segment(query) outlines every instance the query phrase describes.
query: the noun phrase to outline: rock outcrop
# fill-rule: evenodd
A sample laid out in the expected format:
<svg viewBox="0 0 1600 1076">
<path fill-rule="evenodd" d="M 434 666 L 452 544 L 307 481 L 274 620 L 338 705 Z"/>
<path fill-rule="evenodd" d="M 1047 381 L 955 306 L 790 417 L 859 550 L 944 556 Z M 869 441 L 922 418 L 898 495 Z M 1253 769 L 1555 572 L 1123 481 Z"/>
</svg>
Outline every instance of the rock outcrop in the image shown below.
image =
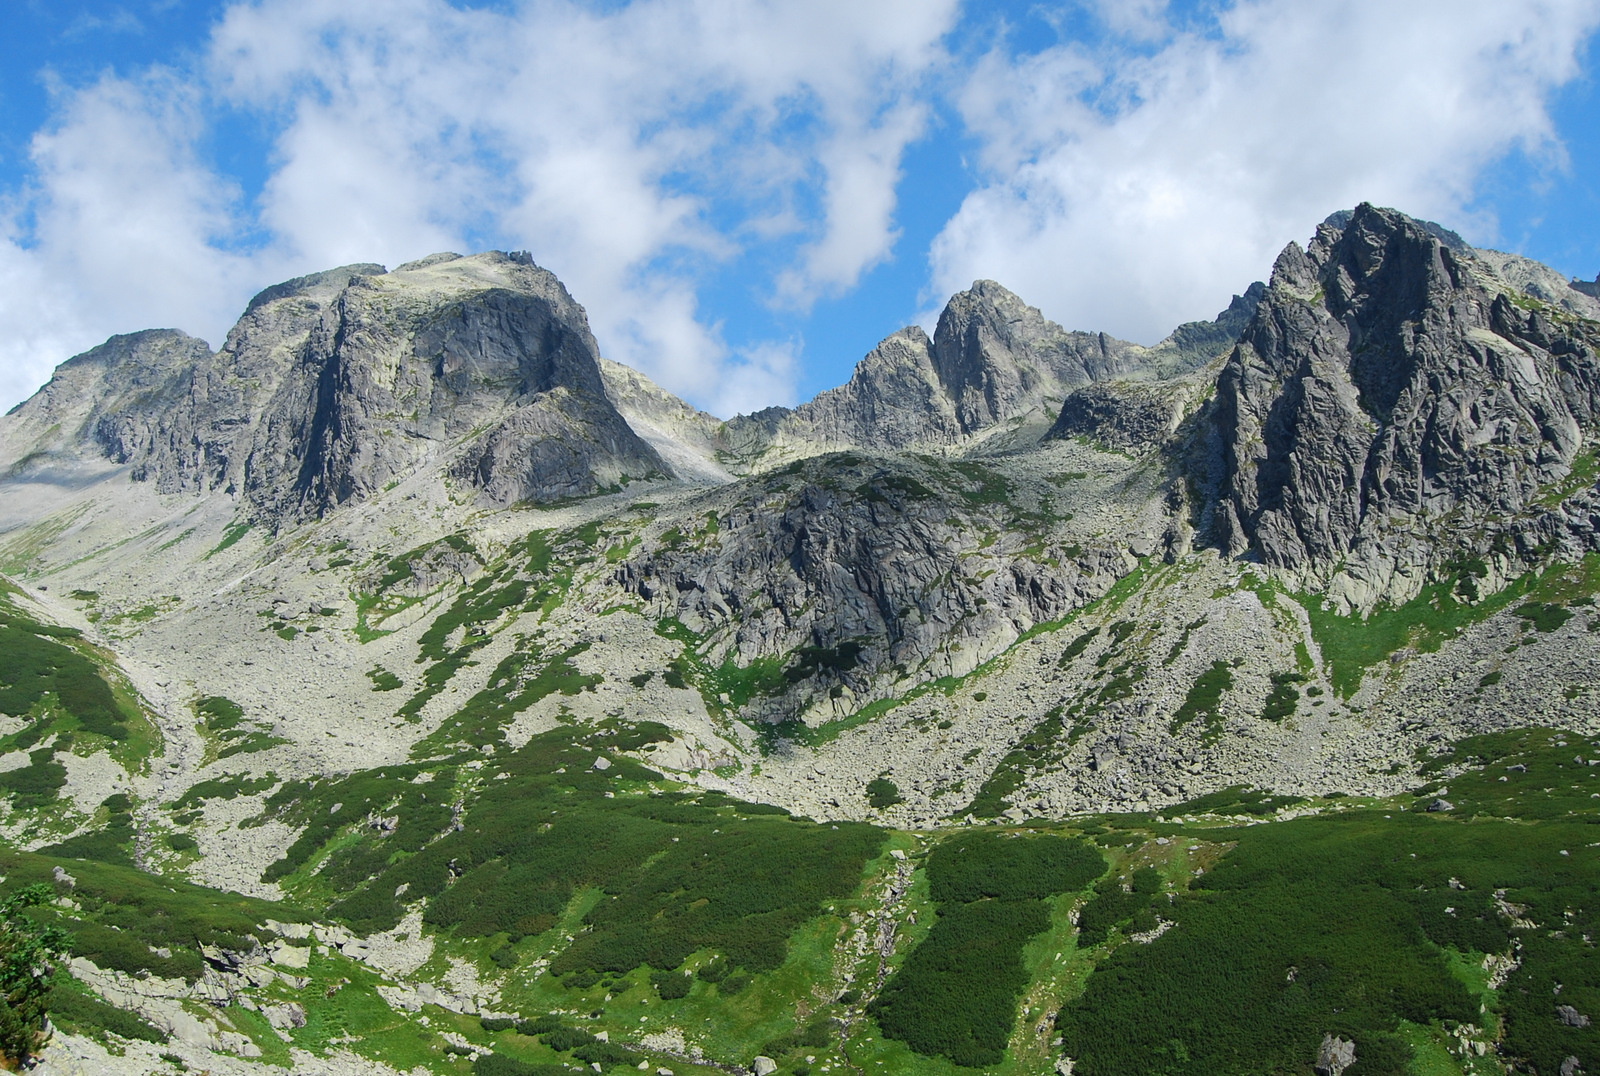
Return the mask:
<svg viewBox="0 0 1600 1076">
<path fill-rule="evenodd" d="M 1104 593 L 1133 563 L 1121 545 L 1076 543 L 1043 513 L 1027 512 L 1028 530 L 1017 528 L 1017 507 L 1000 496 L 1005 480 L 976 466 L 835 453 L 755 476 L 711 494 L 696 507 L 716 520 L 699 532 L 669 531 L 621 564 L 615 578 L 627 590 L 647 600 L 658 617 L 674 617 L 710 641 L 710 660 L 748 666 L 757 659 L 782 658 L 792 690 L 754 708 L 757 716 L 787 718 L 836 686 L 848 690 L 855 701 L 914 669 L 921 675 L 960 675 L 998 653 L 1037 623 L 1059 618 Z"/>
<path fill-rule="evenodd" d="M 1600 404 L 1600 326 L 1538 299 L 1503 279 L 1490 261 L 1405 215 L 1363 204 L 1342 225 L 1323 224 L 1308 250 L 1292 243 L 1277 259 L 1269 289 L 1221 372 L 1214 415 L 1223 455 L 1216 537 L 1231 555 L 1252 552 L 1274 567 L 1325 578 L 1346 563 L 1376 582 L 1357 589 L 1357 604 L 1409 597 L 1429 571 L 1466 542 L 1489 543 L 1505 521 L 1538 510 L 1542 491 L 1569 475 Z"/>
</svg>

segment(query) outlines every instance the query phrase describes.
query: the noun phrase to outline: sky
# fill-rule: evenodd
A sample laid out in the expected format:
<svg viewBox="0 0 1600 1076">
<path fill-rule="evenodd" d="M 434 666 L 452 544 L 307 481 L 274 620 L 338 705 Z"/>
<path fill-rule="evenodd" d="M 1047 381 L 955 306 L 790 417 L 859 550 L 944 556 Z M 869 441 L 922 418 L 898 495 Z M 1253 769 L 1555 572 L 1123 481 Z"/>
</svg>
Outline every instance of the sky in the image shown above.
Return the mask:
<svg viewBox="0 0 1600 1076">
<path fill-rule="evenodd" d="M 978 279 L 997 279 L 1062 325 L 1154 344 L 1180 322 L 1212 317 L 1331 212 L 1368 200 L 1445 224 L 1476 245 L 1520 252 L 1584 280 L 1600 275 L 1600 93 L 1595 82 L 1600 0 L 1040 0 L 384 0 L 9 0 L 0 7 L 0 409 L 27 398 L 61 361 L 119 332 L 174 326 L 219 345 L 252 294 L 282 279 L 354 261 L 396 265 L 438 251 L 527 250 L 584 304 L 602 351 L 719 416 L 803 400 L 842 381 L 879 339 L 910 323 L 931 327 L 946 299 Z"/>
</svg>

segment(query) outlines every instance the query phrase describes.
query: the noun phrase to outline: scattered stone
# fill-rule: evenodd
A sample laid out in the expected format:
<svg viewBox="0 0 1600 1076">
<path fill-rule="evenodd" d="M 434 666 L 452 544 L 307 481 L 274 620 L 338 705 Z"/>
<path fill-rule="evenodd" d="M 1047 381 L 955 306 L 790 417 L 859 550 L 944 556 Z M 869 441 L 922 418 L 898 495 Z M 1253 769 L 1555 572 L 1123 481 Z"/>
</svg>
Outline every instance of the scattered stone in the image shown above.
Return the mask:
<svg viewBox="0 0 1600 1076">
<path fill-rule="evenodd" d="M 1570 1005 L 1559 1005 L 1557 1009 L 1557 1015 L 1563 1025 L 1578 1028 L 1589 1027 L 1591 1023 L 1590 1017 L 1580 1012 L 1574 1007 Z"/>
</svg>

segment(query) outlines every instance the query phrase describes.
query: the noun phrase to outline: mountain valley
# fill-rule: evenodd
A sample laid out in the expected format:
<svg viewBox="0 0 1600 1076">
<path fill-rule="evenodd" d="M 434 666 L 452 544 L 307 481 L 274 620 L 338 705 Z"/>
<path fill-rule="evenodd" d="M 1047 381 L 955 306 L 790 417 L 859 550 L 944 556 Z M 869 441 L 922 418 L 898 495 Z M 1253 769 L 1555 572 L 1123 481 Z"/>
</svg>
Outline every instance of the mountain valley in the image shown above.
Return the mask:
<svg viewBox="0 0 1600 1076">
<path fill-rule="evenodd" d="M 1211 321 L 1185 324 L 1151 348 L 1058 326 L 999 284 L 981 280 L 949 301 L 934 332 L 900 330 L 863 357 L 849 382 L 798 406 L 718 420 L 600 353 L 581 306 L 527 254 L 435 255 L 395 268 L 349 265 L 267 288 L 217 349 L 173 329 L 121 335 L 71 360 L 0 424 L 0 875 L 54 887 L 48 915 L 74 933 L 40 1071 L 540 1075 L 578 1071 L 1011 1074 L 1600 1072 L 1600 806 L 1600 303 L 1594 287 L 1397 212 L 1365 205 L 1334 215 Z"/>
</svg>

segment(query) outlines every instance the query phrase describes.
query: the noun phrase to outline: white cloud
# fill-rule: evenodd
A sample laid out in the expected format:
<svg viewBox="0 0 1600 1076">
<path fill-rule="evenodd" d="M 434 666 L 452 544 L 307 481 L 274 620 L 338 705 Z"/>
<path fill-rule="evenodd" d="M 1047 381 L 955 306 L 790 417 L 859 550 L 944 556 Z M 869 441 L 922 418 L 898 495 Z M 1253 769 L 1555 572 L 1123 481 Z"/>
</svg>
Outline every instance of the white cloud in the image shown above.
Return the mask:
<svg viewBox="0 0 1600 1076">
<path fill-rule="evenodd" d="M 771 341 L 743 350 L 736 359 L 726 364 L 724 376 L 713 401 L 713 413 L 724 414 L 749 413 L 773 405 L 791 406 L 795 403 L 794 382 L 797 375 L 797 354 L 800 348 L 799 341 Z"/>
<path fill-rule="evenodd" d="M 52 330 L 16 331 L 28 315 L 10 299 L 0 312 L 0 354 L 9 399 L 41 380 L 62 350 L 161 320 L 217 339 L 250 290 L 282 277 L 351 261 L 395 263 L 445 248 L 526 247 L 586 305 L 603 350 L 699 401 L 791 397 L 794 363 L 736 358 L 699 310 L 695 286 L 707 271 L 762 243 L 778 245 L 777 267 L 751 286 L 798 306 L 849 285 L 890 251 L 901 151 L 921 133 L 926 77 L 946 59 L 940 40 L 954 20 L 959 0 L 816 0 L 641 0 L 615 8 L 573 0 L 539 0 L 501 10 L 464 9 L 442 0 L 392 0 L 373 6 L 324 0 L 240 0 L 216 23 L 205 64 L 182 79 L 169 72 L 103 81 L 63 95 L 56 120 L 35 146 L 36 184 L 22 195 L 0 258 L 0 272 L 60 299 Z M 270 133 L 269 175 L 258 199 L 245 205 L 197 152 L 224 108 L 258 118 Z"/>
<path fill-rule="evenodd" d="M 1494 240 L 1495 221 L 1472 210 L 1474 185 L 1483 168 L 1513 149 L 1562 160 L 1545 104 L 1549 91 L 1578 74 L 1581 48 L 1600 20 L 1594 0 L 1551 0 L 1522 4 L 1462 4 L 1447 0 L 1418 0 L 1404 5 L 1368 0 L 1309 5 L 1288 0 L 1247 0 L 1220 14 L 1220 33 L 1171 32 L 1156 49 L 1094 54 L 1071 43 L 1019 61 L 996 52 L 980 63 L 960 99 L 965 120 L 982 141 L 986 184 L 971 194 L 932 246 L 934 283 L 945 295 L 982 276 L 1001 280 L 1070 328 L 1100 329 L 1150 343 L 1183 320 L 1209 316 L 1264 272 L 1288 238 L 1305 238 L 1328 212 L 1367 200 L 1458 225 L 1480 242 Z"/>
<path fill-rule="evenodd" d="M 135 81 L 109 75 L 66 97 L 58 123 L 36 135 L 31 148 L 37 187 L 9 205 L 0 252 L 0 400 L 15 401 L 35 389 L 55 363 L 116 333 L 147 327 L 182 327 L 217 340 L 251 292 L 261 268 L 218 248 L 234 230 L 234 189 L 198 162 L 191 147 L 201 131 L 194 93 L 159 69 Z"/>
<path fill-rule="evenodd" d="M 263 217 L 299 254 L 326 262 L 406 246 L 409 257 L 463 235 L 503 235 L 557 273 L 586 306 L 604 350 L 702 402 L 720 398 L 728 353 L 713 327 L 697 319 L 696 267 L 738 255 L 746 243 L 793 233 L 808 237 L 796 265 L 768 285 L 799 305 L 852 282 L 889 251 L 900 152 L 921 130 L 920 80 L 943 57 L 937 42 L 955 14 L 954 0 L 857 5 L 838 0 L 808 5 L 732 0 L 645 0 L 606 14 L 566 1 L 531 5 L 512 16 L 458 10 L 437 0 L 408 0 L 376 10 L 310 0 L 267 0 L 233 9 L 218 33 L 212 62 L 233 101 L 249 108 L 271 103 L 292 115 L 277 146 L 284 160 L 265 193 Z M 810 191 L 820 192 L 818 211 L 801 211 Z"/>
</svg>

